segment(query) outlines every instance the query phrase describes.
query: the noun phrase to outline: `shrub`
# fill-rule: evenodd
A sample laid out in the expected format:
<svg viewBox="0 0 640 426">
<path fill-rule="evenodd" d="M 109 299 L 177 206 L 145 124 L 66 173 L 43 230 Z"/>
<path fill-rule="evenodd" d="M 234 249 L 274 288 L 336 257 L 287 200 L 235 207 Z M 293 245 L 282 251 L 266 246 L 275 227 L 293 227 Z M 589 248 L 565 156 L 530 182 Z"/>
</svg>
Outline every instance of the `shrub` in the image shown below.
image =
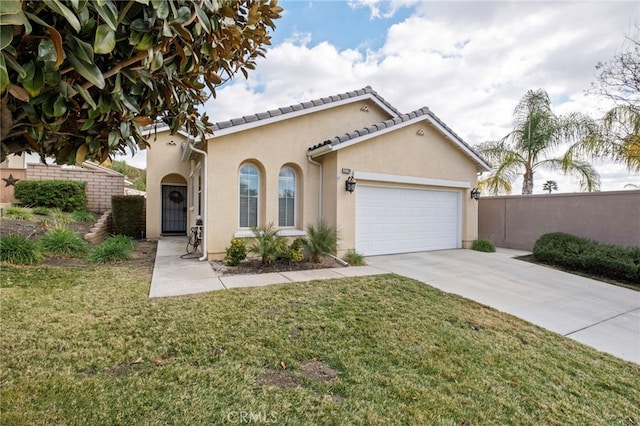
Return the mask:
<svg viewBox="0 0 640 426">
<path fill-rule="evenodd" d="M 10 263 L 17 264 L 36 264 L 42 261 L 42 256 L 39 245 L 34 241 L 19 235 L 14 234 L 11 234 L 0 237 L 0 260 Z"/>
<path fill-rule="evenodd" d="M 47 207 L 37 206 L 32 209 L 32 212 L 37 215 L 43 216 L 47 216 L 51 215 L 51 209 Z"/>
<path fill-rule="evenodd" d="M 85 254 L 87 250 L 88 243 L 79 237 L 76 233 L 69 229 L 63 228 L 54 228 L 54 229 L 47 231 L 40 240 L 40 244 L 45 251 L 55 254 L 65 256 L 79 256 Z"/>
<path fill-rule="evenodd" d="M 237 266 L 245 259 L 247 255 L 247 251 L 245 243 L 243 239 L 235 238 L 231 240 L 231 244 L 226 250 L 226 255 L 224 259 L 225 263 L 229 266 Z"/>
<path fill-rule="evenodd" d="M 120 235 L 116 235 L 106 239 L 89 253 L 88 260 L 93 263 L 104 263 L 121 261 L 129 259 L 132 251 L 135 249 L 135 243 L 131 237 Z"/>
<path fill-rule="evenodd" d="M 22 207 L 14 206 L 10 206 L 3 210 L 3 215 L 8 218 L 20 220 L 32 220 L 34 217 L 32 213 L 29 209 Z"/>
<path fill-rule="evenodd" d="M 145 201 L 144 196 L 132 195 L 112 196 L 112 220 L 114 232 L 117 234 L 129 236 L 138 239 L 142 237 L 143 233 L 143 216 Z"/>
<path fill-rule="evenodd" d="M 59 227 L 60 226 L 69 224 L 74 221 L 73 220 L 70 214 L 64 212 L 60 209 L 59 208 L 55 208 L 51 210 L 51 216 L 54 224 Z"/>
<path fill-rule="evenodd" d="M 90 223 L 95 222 L 95 218 L 91 212 L 84 210 L 76 210 L 71 215 L 72 219 L 76 222 Z"/>
<path fill-rule="evenodd" d="M 595 276 L 622 281 L 638 285 L 640 281 L 640 247 L 628 248 L 605 244 L 564 233 L 549 233 L 541 236 L 536 242 L 533 249 L 533 256 L 538 261 L 567 268 L 572 270 L 584 272 Z"/>
<path fill-rule="evenodd" d="M 496 249 L 494 245 L 491 241 L 482 239 L 478 239 L 480 240 L 475 240 L 472 245 L 472 250 L 483 252 L 496 252 Z"/>
<path fill-rule="evenodd" d="M 43 181 L 37 181 L 23 180 L 16 183 L 14 191 L 14 196 L 21 201 L 24 205 L 54 208 L 59 208 L 64 211 L 70 211 L 83 209 L 87 210 L 87 199 L 85 191 L 86 182 L 57 180 Z"/>
<path fill-rule="evenodd" d="M 261 257 L 262 264 L 267 265 L 271 263 L 283 254 L 283 249 L 286 249 L 286 244 L 285 239 L 277 234 L 277 231 L 271 222 L 267 227 L 256 227 L 252 228 L 253 234 L 251 246 L 247 249 L 252 253 Z"/>
<path fill-rule="evenodd" d="M 308 247 L 311 259 L 314 262 L 319 262 L 320 256 L 324 254 L 336 254 L 337 248 L 338 234 L 336 228 L 329 226 L 324 220 L 320 220 L 316 225 L 307 225 L 308 243 Z"/>
<path fill-rule="evenodd" d="M 354 266 L 362 266 L 366 264 L 364 257 L 364 256 L 356 252 L 355 249 L 349 249 L 345 254 L 343 258 L 343 260 L 347 262 L 349 265 Z"/>
</svg>

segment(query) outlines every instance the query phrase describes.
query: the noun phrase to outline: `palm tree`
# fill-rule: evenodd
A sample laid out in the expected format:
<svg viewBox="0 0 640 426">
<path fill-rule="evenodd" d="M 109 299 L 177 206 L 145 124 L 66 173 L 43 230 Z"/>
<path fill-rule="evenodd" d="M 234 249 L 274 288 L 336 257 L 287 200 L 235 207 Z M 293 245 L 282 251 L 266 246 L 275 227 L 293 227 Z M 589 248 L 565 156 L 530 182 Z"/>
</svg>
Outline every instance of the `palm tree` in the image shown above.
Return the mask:
<svg viewBox="0 0 640 426">
<path fill-rule="evenodd" d="M 511 193 L 513 182 L 519 174 L 523 175 L 522 194 L 532 194 L 535 169 L 543 167 L 553 170 L 560 170 L 566 175 L 577 177 L 583 190 L 592 191 L 599 189 L 599 176 L 594 167 L 582 159 L 580 154 L 586 151 L 585 144 L 599 137 L 598 128 L 594 120 L 581 113 L 573 113 L 566 116 L 558 116 L 553 113 L 548 95 L 543 89 L 531 90 L 526 93 L 515 108 L 513 116 L 514 129 L 501 140 L 484 142 L 477 147 L 480 152 L 495 168 L 489 177 L 484 180 L 484 187 L 488 193 L 497 194 L 501 192 Z M 571 144 L 565 154 L 558 158 L 548 158 L 548 154 L 566 142 Z"/>
<path fill-rule="evenodd" d="M 632 105 L 618 105 L 609 111 L 603 118 L 603 129 L 604 137 L 601 141 L 600 152 L 596 148 L 595 153 L 609 157 L 618 162 L 626 163 L 628 170 L 633 171 L 640 171 L 640 110 L 636 107 Z"/>
<path fill-rule="evenodd" d="M 550 195 L 553 190 L 558 191 L 558 186 L 556 181 L 554 180 L 547 180 L 543 185 L 543 190 L 548 191 L 548 192 Z"/>
</svg>

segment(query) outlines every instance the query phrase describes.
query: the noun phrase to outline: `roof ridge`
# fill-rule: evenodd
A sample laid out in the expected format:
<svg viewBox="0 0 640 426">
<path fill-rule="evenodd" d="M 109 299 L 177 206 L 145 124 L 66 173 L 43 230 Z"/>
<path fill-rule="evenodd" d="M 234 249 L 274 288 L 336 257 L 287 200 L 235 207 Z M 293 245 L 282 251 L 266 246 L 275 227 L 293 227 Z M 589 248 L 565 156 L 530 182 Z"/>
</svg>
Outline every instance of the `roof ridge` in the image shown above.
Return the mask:
<svg viewBox="0 0 640 426">
<path fill-rule="evenodd" d="M 375 133 L 384 129 L 390 128 L 413 119 L 424 116 L 428 116 L 436 122 L 455 138 L 459 142 L 479 158 L 486 163 L 485 159 L 470 145 L 461 137 L 448 126 L 434 113 L 428 107 L 424 106 L 423 107 L 405 114 L 401 114 L 397 117 L 379 122 L 360 129 L 334 137 L 325 141 L 308 148 L 309 152 L 324 146 L 329 145 L 334 146 L 365 135 Z"/>
<path fill-rule="evenodd" d="M 229 128 L 238 125 L 246 124 L 294 112 L 312 108 L 318 106 L 325 105 L 369 94 L 374 97 L 397 116 L 402 114 L 387 101 L 368 85 L 363 88 L 317 99 L 303 102 L 284 107 L 280 107 L 275 109 L 253 114 L 224 121 L 213 123 L 213 131 Z"/>
</svg>

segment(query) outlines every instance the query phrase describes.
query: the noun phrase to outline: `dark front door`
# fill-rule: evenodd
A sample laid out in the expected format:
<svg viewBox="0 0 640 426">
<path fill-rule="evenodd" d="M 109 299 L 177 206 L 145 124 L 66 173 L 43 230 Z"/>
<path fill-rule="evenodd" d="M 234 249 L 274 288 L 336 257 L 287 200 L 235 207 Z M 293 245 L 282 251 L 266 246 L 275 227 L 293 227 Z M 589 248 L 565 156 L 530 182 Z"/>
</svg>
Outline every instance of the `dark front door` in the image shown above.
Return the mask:
<svg viewBox="0 0 640 426">
<path fill-rule="evenodd" d="M 187 225 L 187 186 L 162 185 L 162 234 L 172 233 L 177 234 L 185 234 Z"/>
</svg>

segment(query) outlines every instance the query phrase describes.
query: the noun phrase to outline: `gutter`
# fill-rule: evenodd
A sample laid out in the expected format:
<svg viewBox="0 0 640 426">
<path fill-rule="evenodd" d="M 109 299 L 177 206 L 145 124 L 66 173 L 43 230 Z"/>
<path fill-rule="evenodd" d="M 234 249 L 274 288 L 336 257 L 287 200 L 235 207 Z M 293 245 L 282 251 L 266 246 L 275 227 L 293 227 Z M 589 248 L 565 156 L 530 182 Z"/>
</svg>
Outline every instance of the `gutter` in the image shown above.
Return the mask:
<svg viewBox="0 0 640 426">
<path fill-rule="evenodd" d="M 202 215 L 207 221 L 208 197 L 208 161 L 207 152 L 194 147 L 193 140 L 188 140 L 188 146 L 192 151 L 204 155 L 204 167 L 203 171 L 204 177 L 204 187 L 203 206 L 203 210 Z M 199 259 L 199 261 L 207 260 L 208 256 L 207 251 L 207 234 L 208 224 L 204 223 L 202 228 L 202 249 L 203 255 Z"/>
<path fill-rule="evenodd" d="M 322 215 L 323 211 L 322 206 L 322 202 L 323 180 L 323 167 L 321 163 L 316 161 L 312 159 L 311 153 L 307 152 L 307 158 L 310 163 L 315 165 L 319 167 L 319 171 L 318 204 L 318 220 L 322 219 Z"/>
</svg>

